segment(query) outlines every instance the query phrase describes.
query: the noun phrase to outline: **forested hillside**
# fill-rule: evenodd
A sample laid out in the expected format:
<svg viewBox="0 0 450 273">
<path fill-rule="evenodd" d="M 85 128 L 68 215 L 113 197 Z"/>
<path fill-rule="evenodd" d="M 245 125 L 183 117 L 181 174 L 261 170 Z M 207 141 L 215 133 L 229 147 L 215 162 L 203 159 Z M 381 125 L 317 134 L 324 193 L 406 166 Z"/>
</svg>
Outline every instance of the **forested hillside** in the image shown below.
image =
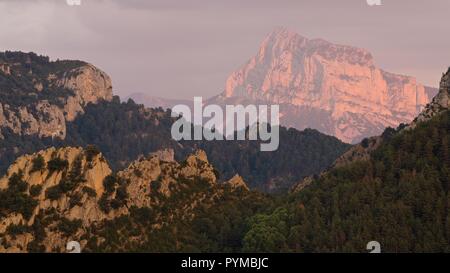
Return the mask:
<svg viewBox="0 0 450 273">
<path fill-rule="evenodd" d="M 250 222 L 251 226 L 244 239 L 244 250 L 255 251 L 338 252 L 362 252 L 368 242 L 373 240 L 381 242 L 382 252 L 450 252 L 450 197 L 449 193 L 450 173 L 450 112 L 448 111 L 425 123 L 419 123 L 415 129 L 403 130 L 384 142 L 372 155 L 370 161 L 358 161 L 343 167 L 335 168 L 316 180 L 303 190 L 290 196 L 288 202 L 270 214 L 254 216 Z"/>
<path fill-rule="evenodd" d="M 4 130 L 5 139 L 0 142 L 1 160 L 0 166 L 3 173 L 16 157 L 22 154 L 35 152 L 48 147 L 81 146 L 96 145 L 106 157 L 114 170 L 122 169 L 141 155 L 145 155 L 164 148 L 174 149 L 176 158 L 180 160 L 197 149 L 202 149 L 206 151 L 211 161 L 221 173 L 221 180 L 230 179 L 234 174 L 239 173 L 251 187 L 257 188 L 265 191 L 278 191 L 285 190 L 306 176 L 319 173 L 327 167 L 350 146 L 333 137 L 327 136 L 314 130 L 299 131 L 295 129 L 280 128 L 280 146 L 278 150 L 273 152 L 260 152 L 260 141 L 182 141 L 178 143 L 171 138 L 170 132 L 171 126 L 175 119 L 170 117 L 170 110 L 156 109 L 148 109 L 129 100 L 121 103 L 118 97 L 114 97 L 112 101 L 100 101 L 96 104 L 89 104 L 85 107 L 83 115 L 79 115 L 74 121 L 67 123 L 67 131 L 65 140 L 54 138 L 40 138 L 36 136 L 19 136 L 8 130 Z"/>
</svg>

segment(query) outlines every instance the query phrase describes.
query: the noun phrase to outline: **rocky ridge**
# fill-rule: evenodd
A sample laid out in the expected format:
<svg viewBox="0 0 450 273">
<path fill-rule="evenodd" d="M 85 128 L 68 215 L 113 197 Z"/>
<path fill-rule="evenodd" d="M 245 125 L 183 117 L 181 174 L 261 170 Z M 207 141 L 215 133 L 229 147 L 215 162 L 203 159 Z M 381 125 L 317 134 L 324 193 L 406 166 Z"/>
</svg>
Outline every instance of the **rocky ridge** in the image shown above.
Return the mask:
<svg viewBox="0 0 450 273">
<path fill-rule="evenodd" d="M 112 100 L 112 87 L 111 80 L 107 74 L 90 64 L 77 61 L 50 61 L 47 57 L 39 56 L 33 53 L 9 52 L 0 53 L 0 137 L 4 137 L 1 132 L 7 130 L 19 135 L 37 135 L 41 137 L 48 137 L 64 139 L 66 135 L 66 122 L 72 121 L 80 114 L 84 112 L 83 107 L 89 103 L 96 103 L 100 100 Z"/>
<path fill-rule="evenodd" d="M 217 173 L 208 161 L 205 152 L 199 150 L 180 163 L 169 159 L 173 151 L 166 151 L 139 158 L 123 171 L 113 174 L 102 154 L 92 146 L 85 149 L 70 147 L 57 149 L 51 148 L 34 154 L 20 157 L 12 164 L 7 173 L 0 181 L 0 196 L 3 200 L 0 211 L 0 252 L 18 252 L 35 251 L 37 246 L 42 251 L 65 251 L 66 243 L 70 240 L 79 240 L 84 247 L 87 242 L 83 238 L 90 227 L 129 214 L 132 209 L 161 207 L 167 205 L 168 200 L 185 200 L 171 212 L 171 216 L 161 223 L 177 217 L 194 217 L 190 212 L 198 205 L 219 196 L 225 186 L 234 191 L 240 188 L 246 191 L 248 188 L 243 180 L 238 175 L 229 182 L 219 185 L 216 177 Z M 197 188 L 204 189 L 211 194 L 209 195 L 202 191 L 193 191 Z"/>
</svg>

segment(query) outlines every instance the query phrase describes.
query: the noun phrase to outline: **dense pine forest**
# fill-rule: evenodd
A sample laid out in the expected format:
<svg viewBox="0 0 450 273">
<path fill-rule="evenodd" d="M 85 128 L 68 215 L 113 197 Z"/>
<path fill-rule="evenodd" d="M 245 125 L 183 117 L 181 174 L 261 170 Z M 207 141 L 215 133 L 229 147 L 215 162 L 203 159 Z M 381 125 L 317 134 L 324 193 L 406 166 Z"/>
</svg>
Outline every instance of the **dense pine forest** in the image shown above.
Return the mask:
<svg viewBox="0 0 450 273">
<path fill-rule="evenodd" d="M 355 162 L 347 166 L 334 169 L 318 179 L 299 193 L 290 195 L 288 205 L 283 205 L 270 214 L 257 215 L 250 220 L 251 226 L 244 239 L 244 249 L 255 251 L 342 252 L 361 252 L 369 241 L 375 240 L 380 242 L 384 252 L 448 252 L 450 244 L 450 198 L 449 194 L 450 172 L 450 112 L 447 111 L 428 122 L 420 124 L 414 130 L 403 130 L 390 138 L 372 154 L 372 158 L 365 162 Z"/>
</svg>

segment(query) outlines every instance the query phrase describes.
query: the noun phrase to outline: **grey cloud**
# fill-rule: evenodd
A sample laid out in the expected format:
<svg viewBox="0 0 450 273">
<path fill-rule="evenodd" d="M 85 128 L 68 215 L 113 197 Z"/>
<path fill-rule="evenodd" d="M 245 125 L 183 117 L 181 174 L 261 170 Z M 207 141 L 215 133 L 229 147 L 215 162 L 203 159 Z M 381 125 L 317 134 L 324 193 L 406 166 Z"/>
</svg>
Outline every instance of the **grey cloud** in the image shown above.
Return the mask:
<svg viewBox="0 0 450 273">
<path fill-rule="evenodd" d="M 82 7 L 68 7 L 63 0 L 36 0 L 10 1 L 0 0 L 0 50 L 24 50 L 47 54 L 54 58 L 74 58 L 89 61 L 111 74 L 116 93 L 124 95 L 134 92 L 145 92 L 151 95 L 175 98 L 190 98 L 194 95 L 212 96 L 222 91 L 228 74 L 241 65 L 257 51 L 260 41 L 276 26 L 285 26 L 305 36 L 312 38 L 323 38 L 333 42 L 366 48 L 372 52 L 378 65 L 389 71 L 416 76 L 422 82 L 436 86 L 441 72 L 450 62 L 450 37 L 442 34 L 449 31 L 447 14 L 450 9 L 450 0 L 425 1 L 419 0 L 383 0 L 382 7 L 369 7 L 364 0 L 329 1 L 323 0 L 308 1 L 230 0 L 82 0 Z"/>
</svg>

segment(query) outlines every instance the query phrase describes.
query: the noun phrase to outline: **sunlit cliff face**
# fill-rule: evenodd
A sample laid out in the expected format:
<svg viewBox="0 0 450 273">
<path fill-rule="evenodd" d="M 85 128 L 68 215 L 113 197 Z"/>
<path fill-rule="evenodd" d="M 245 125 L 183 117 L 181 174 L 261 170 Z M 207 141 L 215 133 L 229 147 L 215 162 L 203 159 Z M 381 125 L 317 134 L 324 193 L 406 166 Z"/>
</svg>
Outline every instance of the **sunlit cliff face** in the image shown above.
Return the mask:
<svg viewBox="0 0 450 273">
<path fill-rule="evenodd" d="M 263 41 L 257 55 L 249 60 L 246 64 L 228 78 L 222 98 L 229 99 L 241 98 L 266 101 L 283 105 L 281 109 L 283 117 L 282 124 L 299 128 L 311 127 L 333 135 L 347 142 L 356 142 L 367 136 L 379 134 L 386 126 L 394 127 L 400 124 L 412 121 L 438 90 L 425 87 L 414 78 L 385 72 L 375 66 L 372 55 L 366 50 L 348 46 L 336 45 L 320 39 L 310 40 L 283 28 L 278 28 Z M 307 118 L 313 112 L 321 114 Z"/>
</svg>

